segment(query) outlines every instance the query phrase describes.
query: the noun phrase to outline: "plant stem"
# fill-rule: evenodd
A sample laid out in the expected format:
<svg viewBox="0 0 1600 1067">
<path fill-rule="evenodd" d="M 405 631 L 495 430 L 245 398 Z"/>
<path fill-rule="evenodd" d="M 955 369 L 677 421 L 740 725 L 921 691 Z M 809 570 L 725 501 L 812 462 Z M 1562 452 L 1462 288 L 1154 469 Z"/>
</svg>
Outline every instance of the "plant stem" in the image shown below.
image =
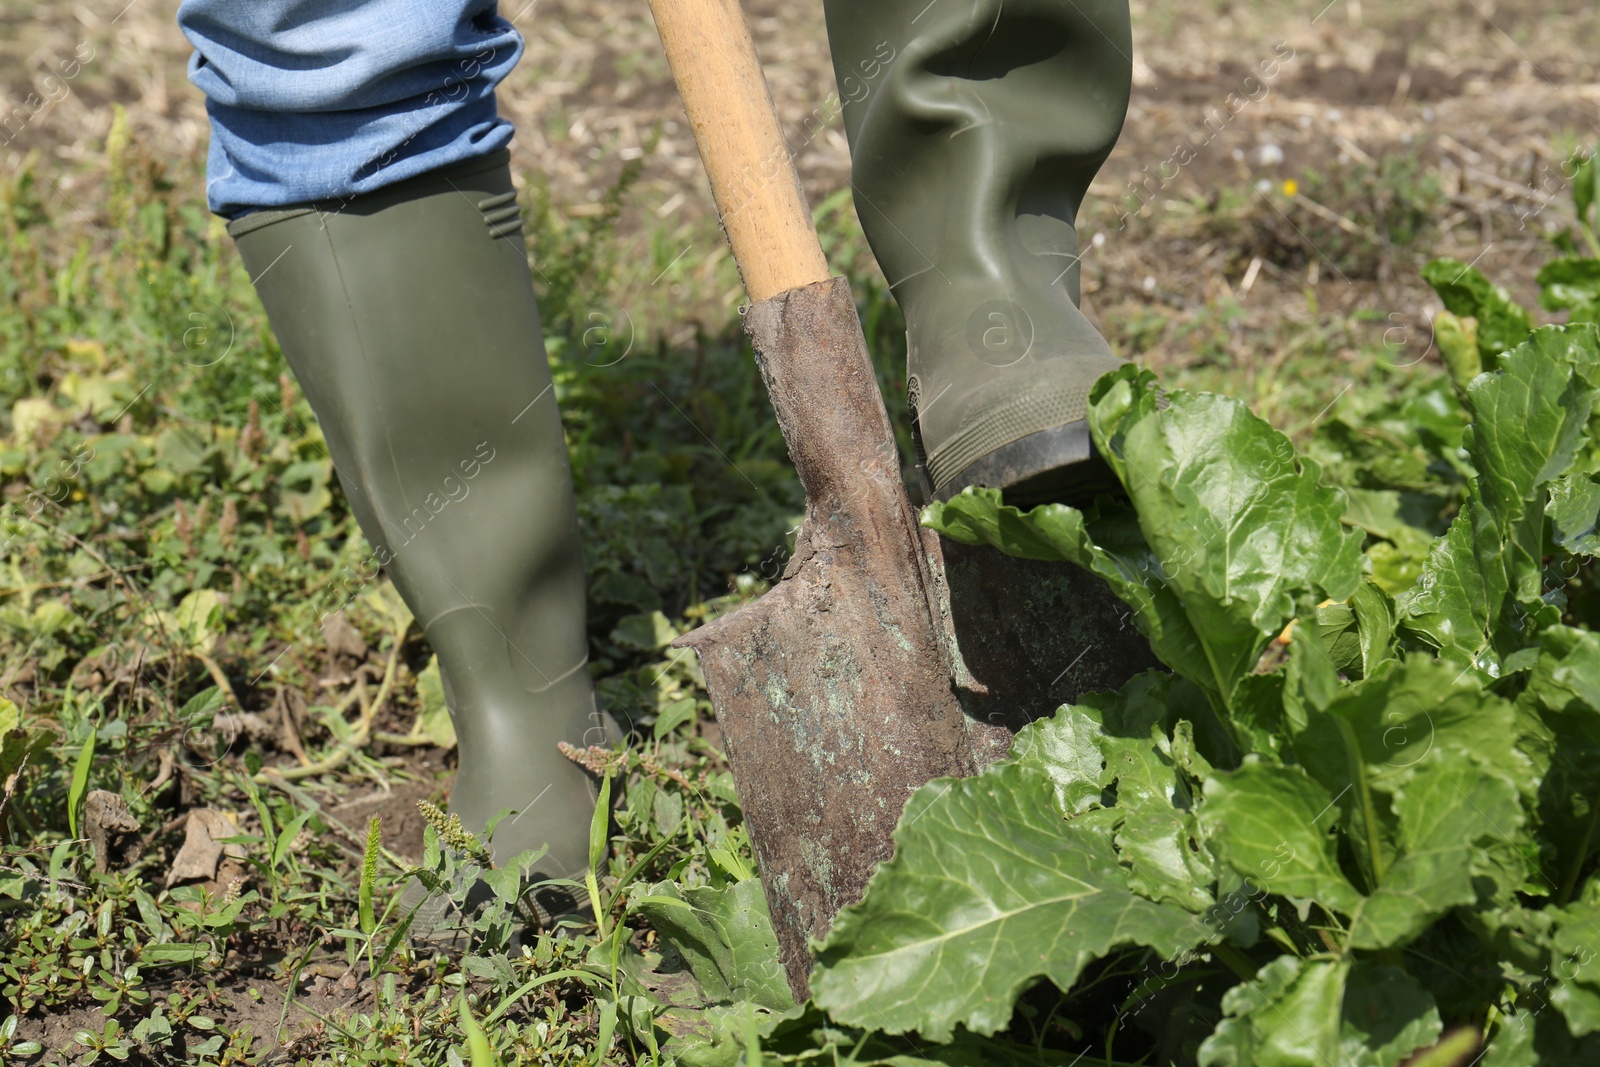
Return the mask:
<svg viewBox="0 0 1600 1067">
<path fill-rule="evenodd" d="M 240 712 L 245 711 L 225 673 L 214 659 L 206 653 L 196 649 L 189 649 L 188 654 L 203 665 L 214 683 L 226 696 L 235 711 Z"/>
<path fill-rule="evenodd" d="M 399 746 L 422 747 L 430 746 L 434 743 L 426 739 L 413 738 L 408 735 L 393 733 L 385 731 L 377 731 L 371 736 L 374 740 L 393 745 Z"/>
<path fill-rule="evenodd" d="M 1569 903 L 1576 887 L 1580 873 L 1589 853 L 1591 841 L 1600 818 L 1600 804 L 1594 803 L 1594 798 L 1590 798 L 1592 810 L 1575 854 L 1568 866 L 1555 902 L 1557 907 L 1563 907 Z"/>
<path fill-rule="evenodd" d="M 1595 258 L 1600 258 L 1600 238 L 1597 238 L 1595 231 L 1590 228 L 1585 220 L 1580 219 L 1578 228 Z"/>
<path fill-rule="evenodd" d="M 373 721 L 377 711 L 389 697 L 397 672 L 398 660 L 408 625 L 395 628 L 393 647 L 378 692 L 370 702 L 363 699 L 364 683 L 358 680 L 355 696 L 361 709 L 359 722 L 349 737 L 339 743 L 332 754 L 320 761 L 288 769 L 268 768 L 255 775 L 252 780 L 259 784 L 273 785 L 327 773 L 340 767 L 371 739 Z M 348 698 L 340 704 L 340 708 L 348 706 Z"/>
<path fill-rule="evenodd" d="M 1386 872 L 1382 858 L 1376 813 L 1370 787 L 1361 762 L 1359 743 L 1350 724 L 1342 719 L 1338 719 L 1338 724 L 1343 735 L 1351 767 L 1352 778 L 1358 789 L 1362 810 L 1371 880 L 1370 890 L 1375 890 L 1382 882 Z"/>
<path fill-rule="evenodd" d="M 1417 1054 L 1409 1063 L 1414 1067 L 1453 1067 L 1464 1062 L 1479 1048 L 1480 1036 L 1474 1027 L 1469 1026 L 1446 1035 L 1434 1046 Z"/>
<path fill-rule="evenodd" d="M 1250 957 L 1240 950 L 1224 942 L 1220 942 L 1210 947 L 1210 952 L 1242 980 L 1249 981 L 1254 979 L 1259 968 Z"/>
<path fill-rule="evenodd" d="M 302 970 L 317 946 L 317 942 L 313 941 L 307 947 L 296 962 L 290 973 L 278 1022 L 276 1033 L 276 1037 L 281 1043 L 285 1038 L 285 1024 L 290 1005 L 294 999 L 296 987 Z"/>
</svg>

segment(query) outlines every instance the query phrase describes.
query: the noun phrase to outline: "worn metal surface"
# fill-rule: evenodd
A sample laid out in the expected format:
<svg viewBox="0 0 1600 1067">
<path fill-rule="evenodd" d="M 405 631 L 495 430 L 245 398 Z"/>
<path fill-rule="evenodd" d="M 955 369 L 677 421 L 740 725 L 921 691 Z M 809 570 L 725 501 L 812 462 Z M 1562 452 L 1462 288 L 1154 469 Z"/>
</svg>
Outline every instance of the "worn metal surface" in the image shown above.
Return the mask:
<svg viewBox="0 0 1600 1067">
<path fill-rule="evenodd" d="M 963 711 L 951 683 L 945 643 L 934 608 L 925 546 L 901 479 L 898 456 L 846 280 L 835 278 L 753 305 L 744 320 L 808 503 L 795 551 L 778 585 L 755 602 L 677 640 L 699 653 L 760 867 L 786 970 L 797 997 L 804 997 L 811 959 L 806 940 L 825 934 L 839 908 L 858 900 L 875 865 L 892 854 L 892 833 L 908 795 L 935 776 L 972 774 L 977 768 Z"/>
<path fill-rule="evenodd" d="M 1011 559 L 990 548 L 959 545 L 918 527 L 847 282 L 835 278 L 755 304 L 744 319 L 785 439 L 807 495 L 807 514 L 781 582 L 755 602 L 677 640 L 700 656 L 760 868 L 786 971 L 797 997 L 805 997 L 811 960 L 807 940 L 824 936 L 838 910 L 859 899 L 875 866 L 892 855 L 892 833 L 909 794 L 936 776 L 969 775 L 1006 753 L 1015 730 L 1089 690 L 1113 688 L 1156 663 L 1123 605 L 1097 577 L 1070 565 Z"/>
</svg>

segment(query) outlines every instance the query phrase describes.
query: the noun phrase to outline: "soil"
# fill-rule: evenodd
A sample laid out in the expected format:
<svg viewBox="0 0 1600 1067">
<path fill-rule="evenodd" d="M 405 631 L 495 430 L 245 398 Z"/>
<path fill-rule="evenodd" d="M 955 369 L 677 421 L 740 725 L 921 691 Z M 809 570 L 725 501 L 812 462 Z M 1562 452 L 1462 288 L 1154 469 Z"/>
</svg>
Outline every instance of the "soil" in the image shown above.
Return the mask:
<svg viewBox="0 0 1600 1067">
<path fill-rule="evenodd" d="M 354 1008 L 368 993 L 353 976 L 338 979 L 342 967 L 323 965 L 328 974 L 304 974 L 298 991 L 285 1012 L 283 988 L 267 977 L 220 986 L 211 1000 L 196 1011 L 226 1026 L 229 1030 L 252 1033 L 259 1043 L 280 1046 L 280 1053 L 292 1058 L 297 1040 L 312 1036 L 323 1019 Z M 38 1041 L 44 1046 L 46 1062 L 52 1061 L 48 1053 L 57 1052 L 70 1059 L 86 1050 L 74 1040 L 80 1030 L 102 1033 L 108 1019 L 98 1006 L 68 1010 L 42 1016 L 27 1016 L 20 1019 L 16 1041 Z M 181 1033 L 174 1036 L 174 1042 L 193 1046 L 207 1039 L 209 1031 L 177 1026 Z M 167 1062 L 183 1062 L 186 1057 L 176 1047 Z M 137 1055 L 127 1062 L 141 1062 Z"/>
<path fill-rule="evenodd" d="M 292 1055 L 295 1040 L 318 1028 L 321 1019 L 357 1008 L 370 992 L 345 965 L 337 945 L 312 959 L 302 970 L 294 996 L 285 1012 L 282 970 L 287 964 L 278 952 L 267 952 L 251 962 L 235 958 L 209 1002 L 197 1010 L 234 1030 L 249 1030 L 259 1040 L 282 1045 L 281 1052 Z M 406 750 L 412 757 L 406 770 L 419 776 L 419 780 L 396 782 L 389 788 L 364 791 L 325 808 L 325 815 L 337 820 L 355 836 L 373 814 L 382 817 L 384 845 L 404 861 L 420 863 L 424 824 L 415 804 L 420 799 L 444 805 L 448 798 L 445 754 L 435 750 Z M 79 1030 L 103 1031 L 107 1018 L 98 1006 L 24 1016 L 19 1022 L 17 1041 L 38 1040 L 47 1050 L 83 1052 L 73 1041 Z M 232 877 L 247 874 L 241 866 L 225 860 L 216 879 L 201 884 L 213 893 L 223 893 Z M 205 1040 L 206 1033 L 191 1029 L 183 1031 L 190 1045 Z M 164 975 L 157 996 L 165 996 L 170 975 Z M 178 980 L 176 988 L 184 992 L 185 982 Z"/>
<path fill-rule="evenodd" d="M 1107 238 L 1084 258 L 1083 282 L 1092 309 L 1113 327 L 1156 304 L 1185 312 L 1225 295 L 1239 298 L 1247 320 L 1238 334 L 1284 317 L 1310 284 L 1323 308 L 1421 320 L 1434 303 L 1409 262 L 1369 279 L 1344 276 L 1303 245 L 1265 256 L 1245 294 L 1237 292 L 1250 262 L 1166 222 L 1170 206 L 1264 180 L 1276 183 L 1351 162 L 1408 156 L 1439 177 L 1452 205 L 1442 248 L 1497 275 L 1516 276 L 1542 248 L 1543 229 L 1570 221 L 1559 185 L 1552 205 L 1527 226 L 1520 216 L 1546 202 L 1538 187 L 1573 145 L 1600 141 L 1600 93 L 1591 59 L 1600 45 L 1600 11 L 1583 0 L 1423 0 L 1419 2 L 1224 0 L 1199 8 L 1172 0 L 1134 0 L 1135 88 L 1125 133 L 1082 209 L 1081 228 Z M 513 166 L 548 182 L 556 201 L 577 217 L 590 213 L 625 163 L 641 156 L 644 168 L 623 221 L 624 257 L 648 262 L 651 237 L 684 249 L 682 263 L 697 265 L 666 293 L 687 337 L 696 323 L 723 330 L 744 295 L 729 279 L 706 184 L 644 0 L 513 0 L 501 7 L 527 38 L 527 53 L 500 92 L 500 108 L 517 123 Z M 47 88 L 56 97 L 0 147 L 8 169 L 39 151 L 42 175 L 88 220 L 97 217 L 93 173 L 71 167 L 98 157 L 114 105 L 126 106 L 133 134 L 166 164 L 173 181 L 197 181 L 207 137 L 203 103 L 184 77 L 188 48 L 174 21 L 175 0 L 93 0 L 67 11 L 20 0 L 0 0 L 0 99 L 7 111 Z M 795 4 L 748 0 L 745 6 L 779 111 L 798 149 L 796 161 L 813 204 L 847 184 L 849 152 L 836 116 L 817 136 L 800 135 L 835 90 L 818 0 Z M 1245 107 L 1125 230 L 1117 227 L 1128 189 L 1172 156 L 1175 145 L 1283 48 L 1293 52 L 1263 97 Z M 1113 338 L 1156 365 L 1184 359 L 1159 339 L 1144 347 Z M 63 90 L 44 76 L 74 54 L 91 56 Z"/>
<path fill-rule="evenodd" d="M 416 806 L 417 801 L 426 799 L 440 805 L 446 801 L 446 791 L 432 781 L 396 783 L 389 791 L 376 791 L 347 800 L 329 809 L 330 814 L 351 828 L 363 827 L 372 815 L 381 817 L 384 844 L 403 859 L 418 864 L 421 860 L 425 824 Z"/>
</svg>

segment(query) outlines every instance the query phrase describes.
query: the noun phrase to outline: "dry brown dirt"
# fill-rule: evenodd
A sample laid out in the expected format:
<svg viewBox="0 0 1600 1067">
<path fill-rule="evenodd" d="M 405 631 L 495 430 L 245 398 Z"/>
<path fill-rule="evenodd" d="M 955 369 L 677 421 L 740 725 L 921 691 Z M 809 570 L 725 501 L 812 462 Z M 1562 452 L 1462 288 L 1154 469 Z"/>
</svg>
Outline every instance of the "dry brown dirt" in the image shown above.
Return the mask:
<svg viewBox="0 0 1600 1067">
<path fill-rule="evenodd" d="M 1586 0 L 1332 0 L 1181 3 L 1177 0 L 1135 0 L 1135 94 L 1124 136 L 1084 208 L 1084 227 L 1108 238 L 1085 259 L 1085 287 L 1102 319 L 1127 316 L 1152 305 L 1180 312 L 1237 292 L 1248 265 L 1223 242 L 1193 239 L 1169 206 L 1266 179 L 1277 182 L 1345 162 L 1412 153 L 1439 175 L 1451 203 L 1446 247 L 1492 271 L 1512 272 L 1539 242 L 1541 226 L 1565 217 L 1563 190 L 1541 187 L 1572 144 L 1600 142 L 1600 90 L 1592 57 L 1600 50 L 1600 11 Z M 682 256 L 669 284 L 678 315 L 724 325 L 741 296 L 715 231 L 708 192 L 644 0 L 516 0 L 501 7 L 528 39 L 528 52 L 501 92 L 502 108 L 519 126 L 513 150 L 518 171 L 546 176 L 565 211 L 589 212 L 625 162 L 650 150 L 625 223 L 625 239 L 643 260 L 651 237 Z M 93 0 L 68 7 L 0 1 L 0 100 L 7 111 L 48 87 L 44 77 L 62 58 L 91 54 L 60 95 L 0 148 L 0 165 L 16 167 L 30 150 L 42 153 L 41 171 L 95 239 L 115 240 L 98 226 L 93 167 L 117 104 L 126 107 L 136 137 L 165 161 L 175 181 L 195 181 L 207 138 L 203 102 L 184 77 L 188 48 L 174 22 L 176 0 Z M 834 91 L 819 0 L 795 4 L 753 0 L 745 4 L 778 107 L 797 148 L 796 159 L 814 203 L 845 185 L 849 153 L 836 117 L 818 136 L 803 135 Z M 1280 263 L 1265 260 L 1244 303 L 1245 314 L 1294 315 L 1304 286 L 1322 287 L 1320 304 L 1419 315 L 1428 295 L 1412 278 L 1343 279 L 1308 248 Z M 1129 189 L 1172 157 L 1176 143 L 1220 108 L 1262 62 L 1287 53 L 1278 75 L 1123 230 L 1116 226 Z M 1528 228 L 1517 215 L 1550 203 Z"/>
</svg>

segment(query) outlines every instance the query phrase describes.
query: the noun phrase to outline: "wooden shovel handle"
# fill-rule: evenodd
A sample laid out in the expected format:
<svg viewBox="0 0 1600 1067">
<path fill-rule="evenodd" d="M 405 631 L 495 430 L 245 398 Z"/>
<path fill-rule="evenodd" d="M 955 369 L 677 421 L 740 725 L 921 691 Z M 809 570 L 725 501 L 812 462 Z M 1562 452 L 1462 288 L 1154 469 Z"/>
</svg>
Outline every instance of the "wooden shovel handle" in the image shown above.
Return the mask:
<svg viewBox="0 0 1600 1067">
<path fill-rule="evenodd" d="M 703 161 L 730 245 L 752 302 L 757 302 L 831 277 L 738 0 L 648 0 Z"/>
</svg>

